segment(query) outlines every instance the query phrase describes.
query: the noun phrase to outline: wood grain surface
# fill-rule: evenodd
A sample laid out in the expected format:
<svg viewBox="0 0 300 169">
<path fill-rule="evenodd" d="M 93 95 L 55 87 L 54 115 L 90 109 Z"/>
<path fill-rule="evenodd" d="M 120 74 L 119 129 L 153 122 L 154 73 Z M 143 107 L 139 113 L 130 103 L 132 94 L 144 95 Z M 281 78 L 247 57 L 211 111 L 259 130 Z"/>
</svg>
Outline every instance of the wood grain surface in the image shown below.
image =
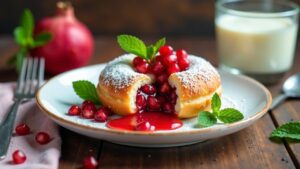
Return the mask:
<svg viewBox="0 0 300 169">
<path fill-rule="evenodd" d="M 279 125 L 289 121 L 300 121 L 300 101 L 295 99 L 289 100 L 264 116 L 253 125 L 241 131 L 231 135 L 188 146 L 172 148 L 138 148 L 123 146 L 83 136 L 75 133 L 63 128 L 60 129 L 63 143 L 62 146 L 62 154 L 60 160 L 60 169 L 76 169 L 80 168 L 84 157 L 89 154 L 94 155 L 99 160 L 99 168 L 109 169 L 112 168 L 141 168 L 188 169 L 192 168 L 215 169 L 239 168 L 246 169 L 287 169 L 300 168 L 300 143 L 291 143 L 284 141 L 278 144 L 270 141 L 268 137 L 273 129 Z M 168 38 L 168 43 L 174 46 L 174 48 L 185 48 L 191 53 L 198 55 L 203 56 L 215 65 L 218 63 L 214 38 L 202 38 L 178 37 L 176 38 Z M 101 36 L 96 38 L 96 48 L 94 56 L 89 64 L 94 64 L 106 62 L 122 53 L 117 44 L 114 37 L 105 37 Z M 14 53 L 17 48 L 10 37 L 4 37 L 0 39 L 0 82 L 4 82 L 16 80 L 17 75 L 13 70 L 5 64 L 10 55 Z M 272 86 L 268 86 L 274 96 L 278 94 L 283 81 L 288 75 L 300 71 L 300 51 L 298 47 L 293 68 L 278 84 Z M 155 38 L 146 40 L 151 43 Z"/>
</svg>

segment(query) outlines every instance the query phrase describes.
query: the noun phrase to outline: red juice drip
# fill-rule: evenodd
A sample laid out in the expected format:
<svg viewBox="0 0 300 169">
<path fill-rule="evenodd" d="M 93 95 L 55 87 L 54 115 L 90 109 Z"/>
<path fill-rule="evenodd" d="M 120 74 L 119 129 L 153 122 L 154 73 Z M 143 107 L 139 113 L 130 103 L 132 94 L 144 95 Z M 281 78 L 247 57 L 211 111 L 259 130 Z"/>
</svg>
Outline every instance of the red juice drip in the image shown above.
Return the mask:
<svg viewBox="0 0 300 169">
<path fill-rule="evenodd" d="M 106 125 L 110 128 L 112 129 L 127 130 L 132 131 L 136 130 L 136 126 L 141 123 L 145 122 L 149 122 L 151 125 L 155 127 L 155 130 L 174 130 L 180 128 L 183 124 L 181 120 L 179 120 L 177 116 L 172 114 L 168 114 L 159 112 L 145 112 L 141 113 L 138 113 L 131 115 L 126 116 L 116 119 L 108 121 Z"/>
</svg>

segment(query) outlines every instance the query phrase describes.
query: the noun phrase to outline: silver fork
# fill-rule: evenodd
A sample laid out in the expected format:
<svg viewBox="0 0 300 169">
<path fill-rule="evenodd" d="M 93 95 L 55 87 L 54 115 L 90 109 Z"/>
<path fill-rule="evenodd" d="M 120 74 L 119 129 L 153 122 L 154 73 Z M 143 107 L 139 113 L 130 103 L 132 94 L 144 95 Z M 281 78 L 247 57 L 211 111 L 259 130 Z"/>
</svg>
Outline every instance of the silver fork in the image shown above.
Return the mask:
<svg viewBox="0 0 300 169">
<path fill-rule="evenodd" d="M 44 78 L 44 72 L 45 62 L 43 58 L 39 59 L 40 58 L 26 58 L 23 62 L 21 71 L 17 84 L 16 90 L 14 94 L 14 103 L 11 108 L 7 115 L 5 120 L 0 124 L 0 160 L 4 159 L 6 156 L 10 141 L 12 134 L 14 123 L 18 109 L 19 105 L 24 101 L 28 100 L 34 97 L 40 85 L 41 85 Z"/>
</svg>

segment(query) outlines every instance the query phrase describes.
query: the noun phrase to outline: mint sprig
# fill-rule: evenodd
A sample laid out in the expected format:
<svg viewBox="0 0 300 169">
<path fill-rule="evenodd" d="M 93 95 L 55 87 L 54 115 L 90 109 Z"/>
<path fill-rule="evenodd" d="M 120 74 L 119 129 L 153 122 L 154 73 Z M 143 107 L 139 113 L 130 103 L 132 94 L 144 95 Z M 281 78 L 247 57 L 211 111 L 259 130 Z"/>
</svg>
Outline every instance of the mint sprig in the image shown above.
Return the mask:
<svg viewBox="0 0 300 169">
<path fill-rule="evenodd" d="M 154 46 L 155 50 L 154 54 L 156 54 L 160 48 L 161 47 L 166 44 L 166 38 L 162 38 L 156 42 Z"/>
<path fill-rule="evenodd" d="M 147 48 L 143 41 L 136 37 L 129 35 L 119 35 L 117 38 L 117 40 L 121 48 L 127 52 L 130 53 L 137 55 L 145 59 L 147 59 Z"/>
<path fill-rule="evenodd" d="M 198 117 L 198 125 L 201 127 L 209 127 L 217 123 L 217 119 L 225 123 L 233 123 L 243 119 L 244 117 L 242 113 L 240 111 L 233 108 L 226 108 L 221 110 L 221 100 L 218 94 L 216 93 L 215 93 L 212 98 L 211 106 L 212 112 L 205 111 L 199 112 Z"/>
<path fill-rule="evenodd" d="M 284 138 L 291 139 L 291 140 L 299 142 L 300 140 L 300 122 L 289 122 L 280 126 L 272 132 L 270 138 L 273 139 Z"/>
<path fill-rule="evenodd" d="M 86 80 L 77 80 L 79 81 L 75 81 L 72 83 L 73 87 L 74 90 L 77 95 L 84 100 L 90 100 L 94 102 L 96 104 L 100 105 L 101 103 L 98 97 L 95 85 L 91 82 Z"/>
<path fill-rule="evenodd" d="M 221 107 L 221 100 L 218 94 L 215 93 L 212 98 L 212 102 L 211 105 L 212 111 L 218 115 L 219 113 L 219 111 Z"/>
<path fill-rule="evenodd" d="M 142 58 L 148 60 L 146 61 L 151 61 L 157 53 L 160 47 L 164 45 L 166 43 L 166 39 L 164 38 L 163 38 L 158 41 L 153 45 L 149 45 L 148 48 L 143 41 L 136 37 L 135 36 L 123 34 L 124 35 L 120 35 L 117 37 L 117 41 L 121 48 L 126 52 L 134 54 Z"/>
<path fill-rule="evenodd" d="M 198 123 L 200 126 L 201 127 L 208 127 L 213 125 L 217 123 L 217 119 L 215 115 L 207 111 L 204 111 L 198 114 Z"/>
<path fill-rule="evenodd" d="M 14 38 L 17 44 L 20 46 L 18 52 L 10 59 L 8 63 L 11 64 L 16 65 L 16 71 L 20 71 L 24 58 L 28 54 L 29 50 L 38 47 L 42 46 L 49 42 L 52 38 L 51 34 L 47 32 L 45 32 L 41 33 L 36 36 L 33 36 L 34 24 L 34 18 L 30 10 L 29 9 L 25 9 L 23 13 L 21 18 L 20 25 L 15 28 L 14 31 Z"/>
</svg>

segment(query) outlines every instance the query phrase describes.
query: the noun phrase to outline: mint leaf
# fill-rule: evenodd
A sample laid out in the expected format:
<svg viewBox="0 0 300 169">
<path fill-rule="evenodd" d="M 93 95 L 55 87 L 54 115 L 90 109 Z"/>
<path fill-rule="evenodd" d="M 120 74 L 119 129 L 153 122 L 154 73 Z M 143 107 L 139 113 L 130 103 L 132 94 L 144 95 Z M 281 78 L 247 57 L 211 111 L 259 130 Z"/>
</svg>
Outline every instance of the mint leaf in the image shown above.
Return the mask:
<svg viewBox="0 0 300 169">
<path fill-rule="evenodd" d="M 271 133 L 271 138 L 285 138 L 294 139 L 292 140 L 300 141 L 300 122 L 291 122 L 284 124 L 279 127 Z"/>
<path fill-rule="evenodd" d="M 75 92 L 78 96 L 84 100 L 90 100 L 94 102 L 96 104 L 100 104 L 100 102 L 97 94 L 95 85 L 89 81 L 85 80 L 78 80 L 80 81 L 75 81 L 71 84 L 73 84 L 73 88 Z"/>
<path fill-rule="evenodd" d="M 136 37 L 131 35 L 119 35 L 117 38 L 117 40 L 121 48 L 127 52 L 130 53 L 134 54 L 140 57 L 149 61 L 151 61 L 155 55 L 156 55 L 160 47 L 163 46 L 166 42 L 166 38 L 163 38 L 156 42 L 155 45 L 151 45 L 147 47 L 143 41 Z"/>
<path fill-rule="evenodd" d="M 136 37 L 129 35 L 119 35 L 117 38 L 117 40 L 121 48 L 127 52 L 130 53 L 137 55 L 145 59 L 149 59 L 147 57 L 147 48 L 143 41 Z"/>
<path fill-rule="evenodd" d="M 154 54 L 156 54 L 160 48 L 161 47 L 164 45 L 165 45 L 166 41 L 166 38 L 163 38 L 161 39 L 154 44 L 156 45 L 154 45 L 156 49 L 154 52 Z"/>
<path fill-rule="evenodd" d="M 39 34 L 34 38 L 34 41 L 33 42 L 30 46 L 30 48 L 33 48 L 45 45 L 47 43 L 52 39 L 52 34 L 47 32 L 43 32 Z"/>
<path fill-rule="evenodd" d="M 219 111 L 221 107 L 221 100 L 218 94 L 216 93 L 215 93 L 212 98 L 212 102 L 211 107 L 214 113 L 218 114 Z"/>
<path fill-rule="evenodd" d="M 243 119 L 244 118 L 243 114 L 239 111 L 233 108 L 226 108 L 219 111 L 217 118 L 221 121 L 225 123 L 232 123 Z"/>
<path fill-rule="evenodd" d="M 27 38 L 24 30 L 23 27 L 16 27 L 14 31 L 14 36 L 16 43 L 17 43 L 22 46 L 26 46 L 27 44 Z"/>
<path fill-rule="evenodd" d="M 151 46 L 147 47 L 147 57 L 150 61 L 152 59 L 155 54 L 156 48 L 155 46 L 149 45 Z"/>
<path fill-rule="evenodd" d="M 29 9 L 25 9 L 21 17 L 19 26 L 15 28 L 13 34 L 14 34 L 14 38 L 16 42 L 19 46 L 19 51 L 15 54 L 13 56 L 8 62 L 16 66 L 16 71 L 17 69 L 18 73 L 22 65 L 24 58 L 28 53 L 30 49 L 41 46 L 45 44 L 51 39 L 51 35 L 48 33 L 43 33 L 33 38 L 34 21 L 34 17 Z"/>
<path fill-rule="evenodd" d="M 21 26 L 23 29 L 26 37 L 28 38 L 32 37 L 33 30 L 34 24 L 34 19 L 32 14 L 30 10 L 29 9 L 25 9 L 22 16 L 21 21 Z"/>
<path fill-rule="evenodd" d="M 207 111 L 203 111 L 199 113 L 198 116 L 198 125 L 201 127 L 208 127 L 213 125 L 217 123 L 217 119 L 216 119 L 215 115 L 214 115 L 211 113 Z"/>
<path fill-rule="evenodd" d="M 212 111 L 211 113 L 207 111 L 200 112 L 198 115 L 198 125 L 204 127 L 208 127 L 217 123 L 217 119 L 225 123 L 232 123 L 243 119 L 244 117 L 242 113 L 240 111 L 233 108 L 227 108 L 220 110 L 221 106 L 221 100 L 218 94 L 216 93 L 215 93 L 212 98 L 211 105 Z"/>
</svg>

